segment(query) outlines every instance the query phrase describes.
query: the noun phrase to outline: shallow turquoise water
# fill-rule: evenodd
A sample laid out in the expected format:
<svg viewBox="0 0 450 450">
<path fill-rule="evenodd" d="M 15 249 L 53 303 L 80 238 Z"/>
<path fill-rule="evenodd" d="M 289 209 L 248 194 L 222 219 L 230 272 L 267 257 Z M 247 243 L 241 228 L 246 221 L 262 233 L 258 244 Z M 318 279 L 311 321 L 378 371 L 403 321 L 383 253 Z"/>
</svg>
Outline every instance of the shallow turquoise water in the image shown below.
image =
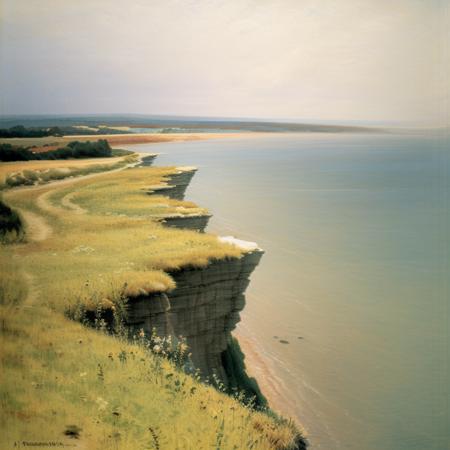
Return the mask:
<svg viewBox="0 0 450 450">
<path fill-rule="evenodd" d="M 134 146 L 140 150 L 160 153 L 156 164 L 197 165 L 200 169 L 190 186 L 187 197 L 210 209 L 214 215 L 208 230 L 259 242 L 267 253 L 253 275 L 242 320 L 242 331 L 253 340 L 266 361 L 286 407 L 306 426 L 313 448 L 335 450 L 443 450 L 448 448 L 449 429 L 448 390 L 448 324 L 450 231 L 449 200 L 450 151 L 447 139 L 432 136 L 358 135 L 292 135 Z"/>
</svg>

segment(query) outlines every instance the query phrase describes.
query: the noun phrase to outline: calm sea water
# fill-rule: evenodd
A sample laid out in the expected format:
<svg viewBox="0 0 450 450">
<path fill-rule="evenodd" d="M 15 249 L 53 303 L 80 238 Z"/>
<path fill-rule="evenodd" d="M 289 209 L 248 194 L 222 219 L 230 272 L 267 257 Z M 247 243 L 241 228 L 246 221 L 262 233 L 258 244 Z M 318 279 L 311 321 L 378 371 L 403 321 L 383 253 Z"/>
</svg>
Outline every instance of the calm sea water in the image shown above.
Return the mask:
<svg viewBox="0 0 450 450">
<path fill-rule="evenodd" d="M 133 146 L 142 151 L 158 152 L 157 165 L 197 165 L 200 169 L 188 191 L 188 198 L 208 207 L 214 215 L 208 230 L 258 242 L 266 251 L 261 264 L 253 274 L 240 331 L 250 338 L 268 365 L 270 377 L 280 391 L 285 406 L 307 429 L 313 449 L 338 450 L 443 450 L 449 448 L 448 312 L 450 265 L 449 175 L 450 153 L 447 139 L 430 136 L 358 135 L 302 135 L 298 134 L 197 142 Z"/>
</svg>

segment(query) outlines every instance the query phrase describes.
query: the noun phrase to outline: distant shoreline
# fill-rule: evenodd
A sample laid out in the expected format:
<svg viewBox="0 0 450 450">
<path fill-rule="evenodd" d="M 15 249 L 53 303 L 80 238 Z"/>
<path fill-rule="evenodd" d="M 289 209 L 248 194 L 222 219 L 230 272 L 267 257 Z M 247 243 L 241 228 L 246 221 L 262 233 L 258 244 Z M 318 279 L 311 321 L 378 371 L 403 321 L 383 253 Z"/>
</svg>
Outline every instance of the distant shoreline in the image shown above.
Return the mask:
<svg viewBox="0 0 450 450">
<path fill-rule="evenodd" d="M 78 140 L 89 141 L 91 140 L 106 139 L 111 145 L 126 144 L 161 143 L 166 142 L 180 142 L 196 140 L 200 140 L 217 139 L 233 137 L 243 137 L 254 133 L 250 132 L 224 133 L 213 133 L 204 132 L 200 133 L 135 133 L 103 135 L 82 135 L 64 136 L 64 140 Z"/>
<path fill-rule="evenodd" d="M 239 138 L 251 136 L 256 134 L 261 135 L 274 133 L 257 133 L 244 131 L 235 133 L 208 133 L 204 132 L 200 133 L 135 133 L 122 134 L 70 135 L 59 137 L 54 136 L 25 138 L 0 138 L 0 144 L 9 144 L 17 146 L 36 146 L 38 147 L 64 145 L 72 141 L 96 141 L 100 139 L 105 139 L 112 145 L 125 145 L 151 143 L 176 142 L 199 140 L 230 138 Z"/>
</svg>

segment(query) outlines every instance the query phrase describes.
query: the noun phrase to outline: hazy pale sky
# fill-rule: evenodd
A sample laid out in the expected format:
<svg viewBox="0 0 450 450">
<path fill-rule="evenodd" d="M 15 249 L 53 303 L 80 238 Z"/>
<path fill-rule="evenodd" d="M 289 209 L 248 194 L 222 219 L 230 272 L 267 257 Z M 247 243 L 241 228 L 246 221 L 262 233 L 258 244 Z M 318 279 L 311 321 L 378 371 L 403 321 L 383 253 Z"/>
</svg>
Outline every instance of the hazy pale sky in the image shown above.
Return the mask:
<svg viewBox="0 0 450 450">
<path fill-rule="evenodd" d="M 0 0 L 1 13 L 0 44 L 0 114 L 71 113 L 139 113 L 266 118 L 299 120 L 316 119 L 336 122 L 350 120 L 415 122 L 428 125 L 447 125 L 449 121 L 450 67 L 449 0 L 90 0 Z"/>
</svg>

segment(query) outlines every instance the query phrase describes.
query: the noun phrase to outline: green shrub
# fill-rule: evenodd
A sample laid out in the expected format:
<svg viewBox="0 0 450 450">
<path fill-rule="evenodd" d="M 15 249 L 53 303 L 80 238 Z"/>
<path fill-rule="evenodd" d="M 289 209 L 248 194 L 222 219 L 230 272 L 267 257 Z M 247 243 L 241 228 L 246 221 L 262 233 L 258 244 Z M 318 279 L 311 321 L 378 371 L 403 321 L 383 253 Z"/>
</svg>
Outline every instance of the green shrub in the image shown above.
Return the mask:
<svg viewBox="0 0 450 450">
<path fill-rule="evenodd" d="M 8 206 L 0 199 L 0 241 L 7 243 L 15 241 L 22 237 L 23 233 L 23 228 L 22 223 L 18 214 Z"/>
<path fill-rule="evenodd" d="M 41 159 L 67 159 L 78 158 L 101 157 L 112 157 L 112 150 L 109 144 L 106 140 L 99 140 L 95 142 L 81 142 L 75 141 L 71 142 L 65 147 L 48 152 L 40 153 Z"/>
<path fill-rule="evenodd" d="M 113 156 L 111 147 L 107 141 L 101 139 L 94 142 L 81 142 L 75 141 L 68 143 L 66 147 L 58 148 L 59 149 L 38 153 L 34 153 L 28 148 L 16 146 L 12 146 L 11 144 L 0 144 L 0 161 L 8 162 L 15 161 L 44 160 L 72 159 L 83 158 L 109 157 Z M 124 150 L 120 152 L 127 152 L 123 154 L 128 154 L 128 152 Z"/>
<path fill-rule="evenodd" d="M 0 161 L 6 162 L 17 161 L 26 161 L 36 159 L 31 151 L 23 147 L 13 146 L 10 144 L 0 144 Z"/>
<path fill-rule="evenodd" d="M 23 138 L 34 137 L 57 136 L 62 136 L 63 134 L 59 127 L 48 127 L 44 128 L 36 127 L 27 128 L 22 125 L 18 125 L 12 127 L 8 129 L 0 129 L 0 138 Z"/>
</svg>

